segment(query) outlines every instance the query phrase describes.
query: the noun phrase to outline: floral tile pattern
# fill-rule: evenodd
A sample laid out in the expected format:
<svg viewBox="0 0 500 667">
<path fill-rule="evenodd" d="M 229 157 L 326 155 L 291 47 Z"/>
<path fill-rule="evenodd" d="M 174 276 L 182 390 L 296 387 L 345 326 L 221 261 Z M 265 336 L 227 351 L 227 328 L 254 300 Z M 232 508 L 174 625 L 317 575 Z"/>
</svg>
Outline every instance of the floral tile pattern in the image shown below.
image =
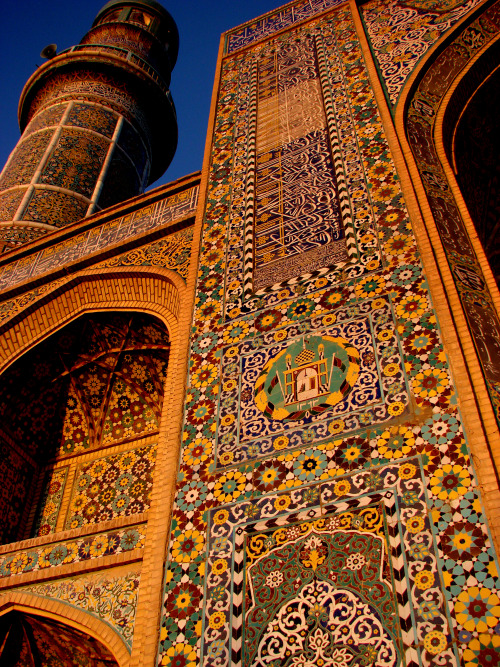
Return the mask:
<svg viewBox="0 0 500 667">
<path fill-rule="evenodd" d="M 334 516 L 247 533 L 242 551 L 245 576 L 243 647 L 242 664 L 263 665 L 280 658 L 311 659 L 317 664 L 354 659 L 375 661 L 379 664 L 394 664 L 401 642 L 396 613 L 397 603 L 392 591 L 392 580 L 387 550 L 388 538 L 383 533 L 384 525 L 382 507 L 369 506 L 360 511 L 347 512 Z M 362 589 L 365 603 L 350 590 Z M 299 613 L 302 619 L 294 622 Z"/>
<path fill-rule="evenodd" d="M 395 169 L 383 131 L 349 8 L 345 5 L 224 58 L 218 98 L 191 345 L 190 370 L 177 489 L 173 513 L 158 661 L 162 665 L 267 665 L 289 664 L 426 666 L 484 665 L 498 650 L 500 608 L 498 566 L 489 535 L 445 351 Z M 255 206 L 259 109 L 256 91 L 259 67 L 271 57 L 307 40 L 314 44 L 323 109 L 310 112 L 317 118 L 324 112 L 332 156 L 349 258 L 331 266 L 318 264 L 311 271 L 297 263 L 295 277 L 255 290 L 254 233 L 258 211 Z M 366 621 L 364 640 L 353 619 Z M 269 124 L 269 133 L 282 131 Z"/>
<path fill-rule="evenodd" d="M 360 8 L 362 16 L 373 53 L 381 74 L 381 80 L 392 105 L 396 104 L 400 91 L 420 60 L 439 38 L 469 12 L 480 3 L 480 0 L 445 1 L 441 2 L 414 0 L 371 0 Z"/>
<path fill-rule="evenodd" d="M 63 496 L 69 468 L 66 466 L 47 473 L 43 485 L 44 492 L 40 501 L 34 528 L 33 532 L 33 536 L 41 536 L 55 532 L 56 524 Z"/>
<path fill-rule="evenodd" d="M 382 422 L 405 412 L 409 400 L 399 359 L 399 345 L 390 314 L 390 303 L 385 299 L 364 302 L 357 318 L 352 318 L 352 308 L 338 309 L 311 322 L 309 332 L 304 334 L 299 326 L 294 325 L 247 339 L 237 345 L 223 348 L 222 365 L 222 389 L 219 407 L 217 458 L 219 464 L 231 464 L 303 444 L 310 444 L 333 433 L 353 431 L 368 423 Z M 312 353 L 319 345 L 323 346 L 324 363 L 323 385 L 315 391 L 303 391 L 304 397 L 287 393 L 293 390 L 292 384 L 286 384 L 288 378 L 297 387 L 309 371 L 314 379 L 321 362 L 318 356 L 300 363 L 300 357 Z M 198 401 L 192 408 L 193 414 L 200 415 L 206 404 L 193 392 Z M 309 311 L 314 313 L 315 299 L 304 300 Z M 302 305 L 300 301 L 292 307 L 297 311 Z M 336 323 L 324 328 L 323 321 Z M 291 371 L 285 368 L 289 356 Z M 318 397 L 304 398 L 319 391 Z M 348 385 L 351 373 L 353 386 Z M 239 366 L 234 363 L 235 358 L 240 360 Z M 270 320 L 272 311 L 266 311 Z"/>
<path fill-rule="evenodd" d="M 151 445 L 98 459 L 80 466 L 76 479 L 66 522 L 66 529 L 73 529 L 87 524 L 96 523 L 120 516 L 126 516 L 146 511 L 149 507 L 157 445 Z"/>
<path fill-rule="evenodd" d="M 135 568 L 115 574 L 111 571 L 100 573 L 83 575 L 68 579 L 62 579 L 55 582 L 36 584 L 18 589 L 44 597 L 60 600 L 70 605 L 86 611 L 109 624 L 124 640 L 130 648 L 132 648 L 134 625 L 137 603 L 137 597 L 141 571 Z"/>
<path fill-rule="evenodd" d="M 146 532 L 146 525 L 135 525 L 123 529 L 111 531 L 67 541 L 54 543 L 41 547 L 20 551 L 0 557 L 0 577 L 8 577 L 15 575 L 33 572 L 64 565 L 86 561 L 133 550 L 143 548 Z"/>
</svg>

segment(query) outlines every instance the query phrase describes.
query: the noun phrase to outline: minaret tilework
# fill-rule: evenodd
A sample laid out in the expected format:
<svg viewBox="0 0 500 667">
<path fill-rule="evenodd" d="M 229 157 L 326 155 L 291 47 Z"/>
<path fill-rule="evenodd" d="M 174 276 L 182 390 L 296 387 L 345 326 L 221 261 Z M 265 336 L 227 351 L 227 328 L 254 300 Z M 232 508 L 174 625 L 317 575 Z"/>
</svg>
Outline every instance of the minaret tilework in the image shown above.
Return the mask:
<svg viewBox="0 0 500 667">
<path fill-rule="evenodd" d="M 156 2 L 109 2 L 98 15 L 91 30 L 84 36 L 79 45 L 62 52 L 37 69 L 24 88 L 19 105 L 19 121 L 23 134 L 0 177 L 0 246 L 5 251 L 140 193 L 163 173 L 173 157 L 177 141 L 177 126 L 175 112 L 169 90 L 170 74 L 177 56 L 178 42 L 177 28 L 171 16 Z"/>
</svg>

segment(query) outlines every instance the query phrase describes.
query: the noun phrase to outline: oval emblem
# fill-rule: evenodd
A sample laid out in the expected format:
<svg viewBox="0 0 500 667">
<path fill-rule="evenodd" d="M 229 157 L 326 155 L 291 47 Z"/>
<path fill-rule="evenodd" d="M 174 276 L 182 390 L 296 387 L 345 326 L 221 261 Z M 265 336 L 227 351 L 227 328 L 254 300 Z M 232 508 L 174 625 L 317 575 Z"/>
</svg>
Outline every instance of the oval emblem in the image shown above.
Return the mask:
<svg viewBox="0 0 500 667">
<path fill-rule="evenodd" d="M 357 349 L 345 338 L 324 336 L 309 336 L 293 343 L 267 362 L 255 384 L 254 395 L 256 405 L 268 418 L 281 421 L 302 419 L 309 414 L 320 414 L 344 400 L 358 379 L 360 367 L 360 355 Z"/>
</svg>

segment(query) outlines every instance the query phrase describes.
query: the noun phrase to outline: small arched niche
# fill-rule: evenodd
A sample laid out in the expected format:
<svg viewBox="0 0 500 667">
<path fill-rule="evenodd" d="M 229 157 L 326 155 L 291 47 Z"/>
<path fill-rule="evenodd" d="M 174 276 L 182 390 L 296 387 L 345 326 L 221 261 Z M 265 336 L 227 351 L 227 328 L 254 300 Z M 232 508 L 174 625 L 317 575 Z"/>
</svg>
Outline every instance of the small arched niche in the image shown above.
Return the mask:
<svg viewBox="0 0 500 667">
<path fill-rule="evenodd" d="M 167 329 L 159 319 L 145 313 L 100 311 L 80 316 L 24 354 L 1 375 L 0 386 L 0 542 L 8 543 L 144 512 L 149 506 L 156 449 L 155 437 L 159 429 L 170 343 Z"/>
<path fill-rule="evenodd" d="M 55 620 L 30 614 L 14 609 L 0 617 L 0 664 L 4 667 L 41 667 L 48 665 L 91 667 L 118 667 L 118 663 L 108 649 L 99 641 L 83 632 Z"/>
</svg>

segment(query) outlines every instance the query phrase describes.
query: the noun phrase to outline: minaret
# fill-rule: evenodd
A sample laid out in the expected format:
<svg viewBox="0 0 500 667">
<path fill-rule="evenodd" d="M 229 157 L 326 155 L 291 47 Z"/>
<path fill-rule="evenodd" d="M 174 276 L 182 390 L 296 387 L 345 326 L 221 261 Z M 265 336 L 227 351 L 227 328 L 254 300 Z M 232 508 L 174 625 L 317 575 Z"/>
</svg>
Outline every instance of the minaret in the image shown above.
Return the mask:
<svg viewBox="0 0 500 667">
<path fill-rule="evenodd" d="M 138 194 L 162 175 L 172 160 L 177 143 L 177 125 L 174 105 L 169 90 L 170 76 L 178 54 L 178 30 L 170 14 L 154 0 L 110 0 L 98 14 L 91 29 L 78 45 L 53 56 L 33 74 L 26 84 L 21 95 L 18 115 L 22 136 L 0 176 L 0 252 L 4 252 Z"/>
</svg>

